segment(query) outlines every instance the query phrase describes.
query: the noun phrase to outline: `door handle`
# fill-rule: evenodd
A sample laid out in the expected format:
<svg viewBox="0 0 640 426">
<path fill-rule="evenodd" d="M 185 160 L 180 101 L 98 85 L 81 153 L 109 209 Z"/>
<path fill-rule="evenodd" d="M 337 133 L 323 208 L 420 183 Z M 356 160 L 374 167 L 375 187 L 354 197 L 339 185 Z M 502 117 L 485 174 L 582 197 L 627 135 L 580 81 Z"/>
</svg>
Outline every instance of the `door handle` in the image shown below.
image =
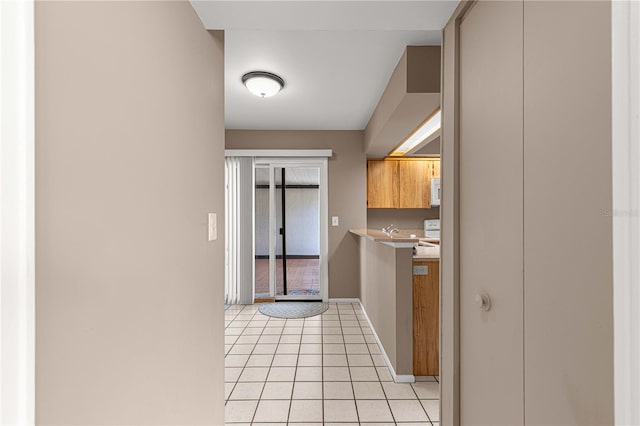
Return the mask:
<svg viewBox="0 0 640 426">
<path fill-rule="evenodd" d="M 474 302 L 481 310 L 485 311 L 489 311 L 491 308 L 491 298 L 486 292 L 482 291 L 475 295 Z"/>
</svg>

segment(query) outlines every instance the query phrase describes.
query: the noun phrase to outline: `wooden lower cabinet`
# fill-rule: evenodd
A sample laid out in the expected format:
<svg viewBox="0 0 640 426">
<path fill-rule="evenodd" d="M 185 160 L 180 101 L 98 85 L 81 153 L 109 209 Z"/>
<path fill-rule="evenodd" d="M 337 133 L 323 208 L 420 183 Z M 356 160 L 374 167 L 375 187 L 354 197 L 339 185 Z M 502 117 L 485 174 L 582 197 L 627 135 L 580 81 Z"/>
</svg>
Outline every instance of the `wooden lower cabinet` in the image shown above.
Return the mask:
<svg viewBox="0 0 640 426">
<path fill-rule="evenodd" d="M 412 266 L 427 266 L 427 275 L 417 275 L 414 267 L 413 284 L 413 372 L 415 376 L 439 375 L 439 265 L 439 261 L 429 261 L 415 260 Z"/>
</svg>

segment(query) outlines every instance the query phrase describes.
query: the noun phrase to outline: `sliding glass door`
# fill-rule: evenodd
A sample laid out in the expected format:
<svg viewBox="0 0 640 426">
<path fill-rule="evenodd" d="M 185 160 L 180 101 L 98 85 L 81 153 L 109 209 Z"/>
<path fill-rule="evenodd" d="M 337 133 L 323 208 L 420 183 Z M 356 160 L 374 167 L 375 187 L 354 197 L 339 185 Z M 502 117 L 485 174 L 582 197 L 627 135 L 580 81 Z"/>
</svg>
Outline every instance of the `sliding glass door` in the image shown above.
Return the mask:
<svg viewBox="0 0 640 426">
<path fill-rule="evenodd" d="M 323 171 L 326 172 L 326 164 L 311 161 L 283 162 L 273 159 L 267 162 L 256 163 L 255 180 L 255 280 L 256 298 L 273 297 L 281 299 L 321 300 L 327 298 L 322 283 L 326 281 L 326 271 L 323 275 L 326 260 L 322 250 L 326 245 L 326 221 L 323 230 L 322 209 L 326 201 L 326 189 L 323 197 Z"/>
<path fill-rule="evenodd" d="M 270 179 L 269 174 L 270 170 L 268 166 L 260 165 L 256 165 L 255 172 L 255 198 L 254 229 L 255 277 L 254 286 L 256 299 L 260 299 L 272 297 L 273 292 L 271 288 L 270 266 L 270 239 L 269 235 L 270 209 Z"/>
</svg>

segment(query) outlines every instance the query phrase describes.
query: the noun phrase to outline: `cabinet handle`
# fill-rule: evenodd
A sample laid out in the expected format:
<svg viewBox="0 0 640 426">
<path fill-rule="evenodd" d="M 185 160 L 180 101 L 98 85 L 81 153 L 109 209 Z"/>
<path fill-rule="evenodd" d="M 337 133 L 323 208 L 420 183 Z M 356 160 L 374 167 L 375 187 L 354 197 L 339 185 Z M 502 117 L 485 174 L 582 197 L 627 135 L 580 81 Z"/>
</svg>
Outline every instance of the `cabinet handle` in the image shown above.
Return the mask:
<svg viewBox="0 0 640 426">
<path fill-rule="evenodd" d="M 489 311 L 491 308 L 491 299 L 489 295 L 485 292 L 483 291 L 481 292 L 480 292 L 475 295 L 474 302 L 481 310 L 485 311 Z"/>
</svg>

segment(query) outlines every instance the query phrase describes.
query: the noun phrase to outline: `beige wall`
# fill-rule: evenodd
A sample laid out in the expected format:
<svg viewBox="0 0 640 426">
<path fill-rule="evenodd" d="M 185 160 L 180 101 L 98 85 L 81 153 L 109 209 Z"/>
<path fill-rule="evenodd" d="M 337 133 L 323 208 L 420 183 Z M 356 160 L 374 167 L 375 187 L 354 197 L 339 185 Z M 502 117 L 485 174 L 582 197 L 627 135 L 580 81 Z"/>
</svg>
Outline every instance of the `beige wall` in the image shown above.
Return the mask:
<svg viewBox="0 0 640 426">
<path fill-rule="evenodd" d="M 395 110 L 402 102 L 407 93 L 407 53 L 406 49 L 394 70 L 377 105 L 370 118 L 364 131 L 364 148 L 367 153 L 375 148 L 375 138 L 384 128 Z M 386 145 L 384 145 L 384 152 L 380 156 L 386 155 L 393 149 L 392 145 L 388 150 Z"/>
<path fill-rule="evenodd" d="M 413 288 L 412 262 L 413 258 L 412 248 L 396 248 L 359 236 L 360 255 L 363 260 L 360 264 L 362 277 L 361 300 L 367 314 L 390 361 L 396 375 L 413 375 L 413 312 L 412 308 Z"/>
<path fill-rule="evenodd" d="M 393 224 L 400 229 L 413 229 L 422 230 L 424 227 L 424 219 L 435 219 L 439 218 L 439 206 L 427 209 L 367 209 L 367 227 L 373 229 L 379 229 Z"/>
<path fill-rule="evenodd" d="M 368 158 L 381 158 L 387 155 L 409 134 L 437 109 L 440 103 L 440 46 L 408 46 L 399 61 L 387 84 L 383 93 L 364 130 L 364 142 L 365 152 Z"/>
<path fill-rule="evenodd" d="M 439 156 L 441 151 L 440 146 L 440 137 L 438 137 L 411 155 L 416 156 L 422 155 L 429 156 Z"/>
<path fill-rule="evenodd" d="M 224 226 L 218 226 L 218 241 L 207 242 L 207 212 L 217 212 L 219 224 L 224 224 L 223 169 L 223 35 L 207 33 L 188 2 L 36 2 L 36 252 L 37 260 L 36 415 L 38 424 L 223 424 L 223 326 Z"/>
<path fill-rule="evenodd" d="M 440 93 L 440 81 L 441 69 L 440 65 L 441 59 L 441 50 L 440 46 L 407 46 L 406 51 L 406 89 L 408 93 Z"/>
<path fill-rule="evenodd" d="M 363 133 L 359 131 L 271 131 L 249 130 L 226 130 L 226 149 L 333 149 L 333 157 L 328 160 L 329 200 L 329 216 L 340 216 L 340 227 L 329 226 L 329 298 L 355 298 L 360 297 L 357 238 L 347 231 L 352 228 L 361 228 L 366 226 L 366 161 L 363 149 Z"/>
</svg>

